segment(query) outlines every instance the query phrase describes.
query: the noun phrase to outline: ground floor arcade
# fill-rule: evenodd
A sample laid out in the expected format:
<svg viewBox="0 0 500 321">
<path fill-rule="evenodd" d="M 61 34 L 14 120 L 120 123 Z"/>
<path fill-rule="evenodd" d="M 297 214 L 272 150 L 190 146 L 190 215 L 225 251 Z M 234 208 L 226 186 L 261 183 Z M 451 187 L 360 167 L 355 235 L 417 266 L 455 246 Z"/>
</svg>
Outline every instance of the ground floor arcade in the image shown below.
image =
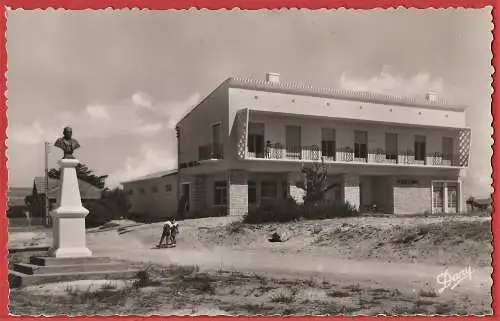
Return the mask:
<svg viewBox="0 0 500 321">
<path fill-rule="evenodd" d="M 352 174 L 337 174 L 328 176 L 328 184 L 332 186 L 325 197 L 327 201 L 344 203 L 348 202 L 364 213 L 375 206 L 378 212 L 402 214 L 429 213 L 457 213 L 465 210 L 465 203 L 460 177 L 440 177 L 424 175 L 413 175 L 409 176 L 395 175 L 358 175 Z M 213 211 L 227 211 L 229 215 L 244 215 L 249 209 L 257 207 L 269 201 L 292 198 L 298 202 L 302 201 L 305 191 L 297 186 L 297 172 L 274 173 L 264 172 L 253 172 L 241 170 L 232 171 L 208 174 L 186 175 L 179 177 L 180 196 L 184 195 L 186 200 L 186 210 L 190 212 Z"/>
</svg>

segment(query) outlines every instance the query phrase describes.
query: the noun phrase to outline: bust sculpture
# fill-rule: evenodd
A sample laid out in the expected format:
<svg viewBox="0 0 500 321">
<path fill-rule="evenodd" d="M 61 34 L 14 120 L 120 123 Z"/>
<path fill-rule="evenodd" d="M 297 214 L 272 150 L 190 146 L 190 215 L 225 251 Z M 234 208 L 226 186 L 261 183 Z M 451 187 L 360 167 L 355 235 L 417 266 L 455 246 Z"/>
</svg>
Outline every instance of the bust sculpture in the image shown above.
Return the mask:
<svg viewBox="0 0 500 321">
<path fill-rule="evenodd" d="M 62 149 L 64 154 L 63 159 L 74 159 L 73 152 L 80 147 L 80 145 L 77 140 L 73 139 L 72 136 L 72 129 L 69 127 L 65 127 L 63 131 L 63 137 L 58 138 L 55 143 L 54 146 L 59 148 Z"/>
</svg>

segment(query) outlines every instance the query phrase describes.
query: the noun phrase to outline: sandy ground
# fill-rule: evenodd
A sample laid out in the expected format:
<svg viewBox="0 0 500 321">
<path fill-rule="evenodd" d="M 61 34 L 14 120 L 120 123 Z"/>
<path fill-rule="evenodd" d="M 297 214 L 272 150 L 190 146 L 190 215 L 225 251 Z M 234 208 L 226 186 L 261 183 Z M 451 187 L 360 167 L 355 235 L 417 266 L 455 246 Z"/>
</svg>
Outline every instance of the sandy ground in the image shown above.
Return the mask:
<svg viewBox="0 0 500 321">
<path fill-rule="evenodd" d="M 153 246 L 158 242 L 161 224 L 136 224 L 132 222 L 116 222 L 88 231 L 88 245 L 95 255 L 109 256 L 117 259 L 161 266 L 177 265 L 182 266 L 197 266 L 201 272 L 230 271 L 241 273 L 257 273 L 269 278 L 286 278 L 294 280 L 318 278 L 325 282 L 358 282 L 365 288 L 380 287 L 414 294 L 426 289 L 434 292 L 441 287 L 436 277 L 446 270 L 453 274 L 470 265 L 473 271 L 470 279 L 464 279 L 454 290 L 448 289 L 439 295 L 439 300 L 470 300 L 469 305 L 477 308 L 474 313 L 484 313 L 491 301 L 491 238 L 488 233 L 489 219 L 482 217 L 412 218 L 380 218 L 366 217 L 251 226 L 239 223 L 235 218 L 224 217 L 182 221 L 177 248 L 157 249 Z M 168 309 L 168 314 L 221 314 L 228 309 L 215 308 L 213 302 L 207 305 L 198 304 L 195 312 L 192 308 L 158 307 L 160 315 Z M 12 233 L 9 242 L 12 247 L 27 243 L 50 244 L 50 233 L 32 235 Z M 274 231 L 280 231 L 289 240 L 281 243 L 270 243 L 267 238 Z"/>
</svg>

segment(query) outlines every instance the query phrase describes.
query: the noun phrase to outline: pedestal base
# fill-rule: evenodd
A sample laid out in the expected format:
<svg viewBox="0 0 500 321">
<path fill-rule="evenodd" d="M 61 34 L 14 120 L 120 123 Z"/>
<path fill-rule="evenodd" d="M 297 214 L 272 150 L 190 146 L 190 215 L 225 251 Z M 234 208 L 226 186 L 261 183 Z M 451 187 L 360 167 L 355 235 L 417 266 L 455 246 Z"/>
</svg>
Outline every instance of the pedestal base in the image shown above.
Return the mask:
<svg viewBox="0 0 500 321">
<path fill-rule="evenodd" d="M 82 204 L 80 196 L 79 185 L 75 168 L 79 162 L 74 159 L 64 159 L 60 161 L 61 171 L 61 181 L 59 203 L 59 207 L 50 213 L 53 220 L 53 244 L 49 252 L 49 257 L 66 258 L 89 257 L 93 254 L 86 246 L 85 218 L 89 212 Z"/>
<path fill-rule="evenodd" d="M 9 284 L 11 288 L 54 282 L 83 280 L 112 279 L 127 279 L 136 278 L 141 270 L 132 267 L 126 263 L 114 261 L 107 257 L 92 257 L 68 258 L 40 257 L 32 256 L 28 263 L 16 263 L 13 270 L 9 271 Z"/>
<path fill-rule="evenodd" d="M 92 256 L 92 252 L 87 248 L 86 247 L 74 248 L 69 248 L 65 247 L 67 248 L 53 248 L 49 249 L 48 254 L 48 256 L 52 257 L 63 258 L 71 258 L 88 257 Z"/>
</svg>

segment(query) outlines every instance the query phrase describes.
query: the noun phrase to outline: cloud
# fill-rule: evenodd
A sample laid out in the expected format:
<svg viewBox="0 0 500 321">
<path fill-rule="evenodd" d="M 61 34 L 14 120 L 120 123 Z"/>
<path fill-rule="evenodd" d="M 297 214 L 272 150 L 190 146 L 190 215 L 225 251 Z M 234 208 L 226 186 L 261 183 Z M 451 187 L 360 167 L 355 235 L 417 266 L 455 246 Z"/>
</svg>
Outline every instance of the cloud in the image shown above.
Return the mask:
<svg viewBox="0 0 500 321">
<path fill-rule="evenodd" d="M 132 95 L 132 102 L 137 106 L 147 108 L 152 108 L 152 100 L 150 96 L 143 92 L 138 92 Z"/>
<path fill-rule="evenodd" d="M 412 97 L 415 96 L 423 96 L 430 91 L 443 95 L 445 90 L 443 80 L 440 78 L 433 78 L 430 74 L 423 72 L 418 73 L 411 77 L 407 78 L 397 75 L 391 70 L 390 66 L 384 66 L 379 74 L 371 77 L 357 77 L 344 72 L 340 78 L 340 86 L 344 89 L 350 89 L 385 94 L 393 94 Z"/>
<path fill-rule="evenodd" d="M 104 106 L 98 105 L 90 105 L 85 108 L 86 112 L 91 118 L 96 119 L 102 119 L 109 120 L 110 118 L 110 114 L 109 116 L 108 112 Z"/>
<path fill-rule="evenodd" d="M 177 156 L 166 149 L 161 149 L 157 146 L 153 144 L 145 143 L 141 147 L 138 153 L 133 156 L 126 157 L 123 167 L 110 174 L 107 180 L 107 185 L 111 187 L 117 187 L 122 182 L 131 179 L 143 176 L 160 171 L 173 169 L 177 167 Z"/>
<path fill-rule="evenodd" d="M 45 124 L 35 122 L 29 125 L 14 125 L 9 127 L 9 136 L 12 141 L 27 144 L 36 144 L 46 140 L 52 141 L 60 135 L 63 127 L 72 126 L 75 138 L 97 138 L 104 139 L 118 136 L 139 135 L 148 137 L 159 133 L 164 130 L 173 129 L 177 121 L 198 102 L 200 97 L 198 93 L 188 96 L 185 100 L 161 102 L 155 105 L 146 93 L 135 93 L 127 100 L 113 104 L 102 104 L 96 103 L 87 105 L 82 111 L 75 113 L 67 111 L 60 113 L 56 119 L 52 119 Z"/>
<path fill-rule="evenodd" d="M 191 110 L 191 108 L 200 101 L 200 96 L 197 92 L 185 99 L 177 101 L 167 101 L 152 106 L 151 109 L 144 109 L 137 111 L 141 119 L 148 121 L 146 125 L 135 128 L 134 132 L 140 135 L 159 138 L 154 142 L 145 143 L 141 146 L 140 151 L 133 156 L 128 157 L 120 168 L 110 174 L 107 181 L 108 185 L 112 187 L 117 186 L 124 181 L 146 175 L 154 172 L 173 169 L 177 167 L 176 142 L 175 133 L 173 130 L 178 121 Z M 155 134 L 161 131 L 161 137 Z"/>
<path fill-rule="evenodd" d="M 42 137 L 46 137 L 47 131 L 39 122 L 35 121 L 31 125 L 25 126 L 18 126 L 14 127 L 8 126 L 7 130 L 8 140 L 15 143 L 30 144 L 34 144 L 38 143 L 42 141 Z"/>
</svg>

